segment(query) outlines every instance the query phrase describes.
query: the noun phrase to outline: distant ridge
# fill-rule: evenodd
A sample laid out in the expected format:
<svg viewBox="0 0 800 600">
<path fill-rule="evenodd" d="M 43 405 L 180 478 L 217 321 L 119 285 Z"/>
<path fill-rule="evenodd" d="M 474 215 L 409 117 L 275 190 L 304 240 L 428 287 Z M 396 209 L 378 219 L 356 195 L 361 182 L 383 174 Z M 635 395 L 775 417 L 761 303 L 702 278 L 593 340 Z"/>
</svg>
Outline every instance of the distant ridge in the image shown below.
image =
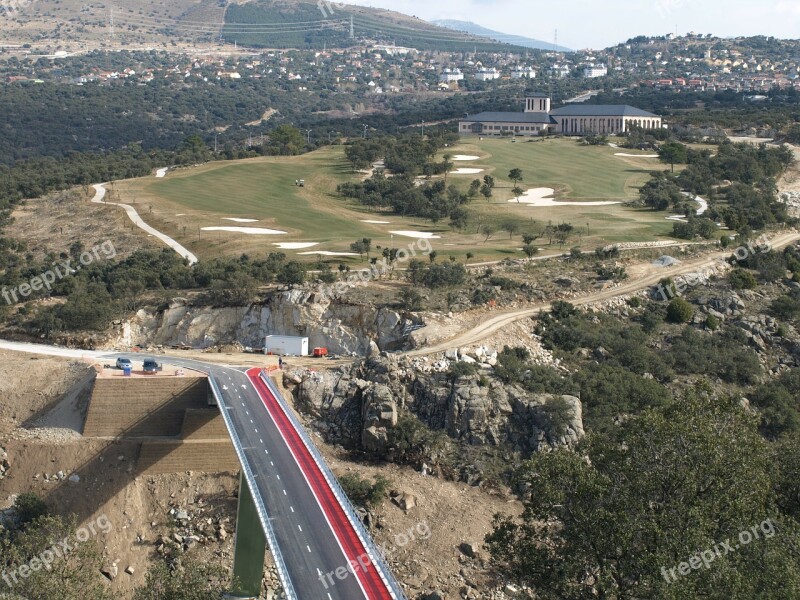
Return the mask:
<svg viewBox="0 0 800 600">
<path fill-rule="evenodd" d="M 472 22 L 456 20 L 433 20 L 433 24 L 450 29 L 484 37 L 504 43 L 535 49 L 546 50 L 553 51 L 554 47 L 552 43 L 522 36 L 501 33 L 481 26 Z M 563 52 L 571 52 L 574 50 L 561 46 L 556 46 L 554 51 Z"/>
</svg>

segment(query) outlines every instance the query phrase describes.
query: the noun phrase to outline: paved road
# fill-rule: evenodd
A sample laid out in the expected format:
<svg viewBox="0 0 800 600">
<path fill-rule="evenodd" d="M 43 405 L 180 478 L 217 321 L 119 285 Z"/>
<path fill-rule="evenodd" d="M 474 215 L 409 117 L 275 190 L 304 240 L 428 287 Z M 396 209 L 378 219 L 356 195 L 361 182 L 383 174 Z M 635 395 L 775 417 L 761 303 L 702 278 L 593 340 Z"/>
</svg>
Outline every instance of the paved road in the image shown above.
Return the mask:
<svg viewBox="0 0 800 600">
<path fill-rule="evenodd" d="M 104 184 L 94 184 L 95 195 L 92 200 L 93 203 L 118 206 L 124 209 L 130 219 L 135 225 L 149 234 L 159 239 L 175 251 L 182 257 L 188 260 L 191 265 L 195 264 L 199 261 L 196 256 L 178 242 L 147 224 L 139 215 L 135 208 L 126 204 L 106 202 L 104 199 L 106 195 L 107 191 Z"/>
<path fill-rule="evenodd" d="M 350 524 L 341 518 L 344 513 L 333 495 L 324 491 L 324 481 L 304 475 L 313 465 L 287 439 L 287 418 L 280 418 L 268 408 L 269 393 L 265 385 L 257 381 L 257 369 L 248 371 L 232 367 L 213 365 L 191 360 L 160 356 L 159 360 L 176 366 L 208 373 L 216 382 L 223 396 L 219 409 L 226 411 L 241 442 L 244 458 L 255 479 L 256 494 L 265 508 L 297 598 L 303 600 L 389 600 L 393 597 L 381 580 L 375 566 L 363 556 L 366 552 L 375 555 L 371 540 L 364 540 L 370 546 L 368 550 Z M 142 359 L 141 354 L 112 354 L 0 341 L 0 349 L 47 355 L 77 358 L 87 357 L 112 360 L 121 355 L 137 362 Z M 344 570 L 357 557 L 362 557 L 362 564 L 349 571 Z"/>
</svg>

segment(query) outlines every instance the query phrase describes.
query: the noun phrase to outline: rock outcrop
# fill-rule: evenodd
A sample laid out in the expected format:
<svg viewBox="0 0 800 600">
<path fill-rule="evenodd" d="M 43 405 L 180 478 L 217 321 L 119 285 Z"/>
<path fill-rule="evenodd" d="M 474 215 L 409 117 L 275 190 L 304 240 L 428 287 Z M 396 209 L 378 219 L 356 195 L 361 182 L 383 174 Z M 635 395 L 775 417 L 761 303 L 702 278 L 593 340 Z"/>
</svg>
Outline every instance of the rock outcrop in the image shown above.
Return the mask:
<svg viewBox="0 0 800 600">
<path fill-rule="evenodd" d="M 120 323 L 118 332 L 109 343 L 118 347 L 162 345 L 202 348 L 237 343 L 247 347 L 262 348 L 267 335 L 287 335 L 308 336 L 311 347 L 323 346 L 335 354 L 367 356 L 372 351 L 402 349 L 409 334 L 419 323 L 392 310 L 364 304 L 349 303 L 342 299 L 330 299 L 306 290 L 296 289 L 273 294 L 264 303 L 247 306 L 218 308 L 192 305 L 187 299 L 176 298 L 163 310 L 140 310 L 133 319 Z"/>
<path fill-rule="evenodd" d="M 332 442 L 382 455 L 388 452 L 392 429 L 397 425 L 400 412 L 404 409 L 411 411 L 431 429 L 445 431 L 450 438 L 473 445 L 509 446 L 520 452 L 527 454 L 561 446 L 571 446 L 584 436 L 581 402 L 577 397 L 530 393 L 518 386 L 507 386 L 496 380 L 488 380 L 479 376 L 465 377 L 452 381 L 444 374 L 430 374 L 417 371 L 404 361 L 388 355 L 371 358 L 333 372 L 321 373 L 312 371 L 292 373 L 288 381 L 300 381 L 293 389 L 298 408 L 314 418 L 314 425 Z"/>
</svg>

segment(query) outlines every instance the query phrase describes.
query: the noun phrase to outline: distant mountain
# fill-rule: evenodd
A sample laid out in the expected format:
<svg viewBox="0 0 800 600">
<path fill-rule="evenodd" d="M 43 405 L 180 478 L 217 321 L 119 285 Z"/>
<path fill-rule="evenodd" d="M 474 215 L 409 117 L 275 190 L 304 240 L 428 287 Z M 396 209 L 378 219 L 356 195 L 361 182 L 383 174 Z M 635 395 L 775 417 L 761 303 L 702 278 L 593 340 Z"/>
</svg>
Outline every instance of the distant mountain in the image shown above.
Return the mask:
<svg viewBox="0 0 800 600">
<path fill-rule="evenodd" d="M 552 43 L 516 35 L 506 34 L 492 30 L 471 22 L 456 20 L 433 20 L 433 24 L 450 29 L 495 40 L 503 43 L 535 49 L 548 50 L 552 51 L 554 48 Z M 559 52 L 571 52 L 574 50 L 561 46 L 556 46 L 555 50 Z"/>
</svg>

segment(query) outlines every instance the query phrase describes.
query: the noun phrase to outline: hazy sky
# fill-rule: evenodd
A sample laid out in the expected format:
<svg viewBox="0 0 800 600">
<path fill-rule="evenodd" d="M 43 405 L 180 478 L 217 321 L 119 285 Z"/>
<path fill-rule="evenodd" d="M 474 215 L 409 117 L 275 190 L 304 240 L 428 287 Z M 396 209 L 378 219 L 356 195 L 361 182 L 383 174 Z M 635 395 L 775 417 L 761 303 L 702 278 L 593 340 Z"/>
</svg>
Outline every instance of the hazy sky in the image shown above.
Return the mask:
<svg viewBox="0 0 800 600">
<path fill-rule="evenodd" d="M 526 0 L 347 0 L 347 3 L 391 9 L 426 19 L 456 19 L 470 21 L 501 32 L 519 34 L 551 42 L 558 28 L 559 44 L 574 48 L 604 48 L 639 35 L 661 35 L 678 30 L 681 34 L 692 31 L 725 37 L 762 34 L 785 38 L 800 38 L 800 0 L 558 0 L 551 2 Z"/>
</svg>

